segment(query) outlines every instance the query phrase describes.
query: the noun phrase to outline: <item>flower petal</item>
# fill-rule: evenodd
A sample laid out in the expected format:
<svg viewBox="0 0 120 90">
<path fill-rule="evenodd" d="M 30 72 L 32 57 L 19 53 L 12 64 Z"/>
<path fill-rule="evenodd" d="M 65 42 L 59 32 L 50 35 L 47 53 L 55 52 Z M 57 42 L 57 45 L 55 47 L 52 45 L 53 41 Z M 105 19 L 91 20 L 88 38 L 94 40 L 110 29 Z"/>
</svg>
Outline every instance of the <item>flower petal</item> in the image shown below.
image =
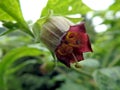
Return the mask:
<svg viewBox="0 0 120 90">
<path fill-rule="evenodd" d="M 80 22 L 82 23 L 72 26 L 71 25 L 69 31 L 73 30 L 79 32 L 77 31 L 81 32 L 86 33 L 85 23 L 84 22 Z"/>
<path fill-rule="evenodd" d="M 77 25 L 71 26 L 70 25 L 70 29 L 66 32 L 61 39 L 60 43 L 57 47 L 55 51 L 55 53 L 59 61 L 63 63 L 67 66 L 70 67 L 70 63 L 74 63 L 80 61 L 84 59 L 83 57 L 83 53 L 86 52 L 92 52 L 92 50 L 89 38 L 86 32 L 85 26 L 84 23 L 82 23 Z"/>
<path fill-rule="evenodd" d="M 71 53 L 65 55 L 61 55 L 57 50 L 60 48 L 56 49 L 56 55 L 59 61 L 63 63 L 67 66 L 70 67 L 70 63 L 74 63 L 80 61 L 84 59 L 83 56 L 83 54 L 77 49 L 73 49 L 75 50 Z"/>
<path fill-rule="evenodd" d="M 70 43 L 68 44 L 74 47 L 78 47 L 81 52 L 90 52 L 88 51 L 92 52 L 92 50 L 89 38 L 86 32 L 84 23 L 81 23 L 81 24 L 73 26 L 71 26 L 66 35 L 66 40 Z M 72 38 L 69 38 L 68 40 L 68 34 L 71 35 L 68 33 L 72 33 Z"/>
</svg>

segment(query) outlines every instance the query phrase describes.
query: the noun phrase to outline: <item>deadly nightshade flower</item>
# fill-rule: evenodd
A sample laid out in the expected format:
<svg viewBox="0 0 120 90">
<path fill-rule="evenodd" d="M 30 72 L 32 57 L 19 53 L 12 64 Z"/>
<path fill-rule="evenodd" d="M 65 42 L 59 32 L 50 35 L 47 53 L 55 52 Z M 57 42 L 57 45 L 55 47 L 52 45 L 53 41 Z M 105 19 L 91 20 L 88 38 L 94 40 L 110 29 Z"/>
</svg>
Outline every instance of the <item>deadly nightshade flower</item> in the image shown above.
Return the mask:
<svg viewBox="0 0 120 90">
<path fill-rule="evenodd" d="M 85 25 L 85 23 L 83 22 L 79 23 L 81 24 L 74 25 L 72 22 L 65 18 L 60 16 L 51 16 L 53 17 L 49 17 L 46 22 L 42 25 L 40 33 L 40 38 L 43 43 L 47 46 L 50 51 L 54 52 L 54 53 L 59 61 L 63 63 L 67 66 L 68 66 L 69 68 L 71 63 L 75 63 L 84 59 L 83 57 L 83 53 L 86 52 L 92 52 L 92 50 L 88 35 L 86 32 Z"/>
</svg>

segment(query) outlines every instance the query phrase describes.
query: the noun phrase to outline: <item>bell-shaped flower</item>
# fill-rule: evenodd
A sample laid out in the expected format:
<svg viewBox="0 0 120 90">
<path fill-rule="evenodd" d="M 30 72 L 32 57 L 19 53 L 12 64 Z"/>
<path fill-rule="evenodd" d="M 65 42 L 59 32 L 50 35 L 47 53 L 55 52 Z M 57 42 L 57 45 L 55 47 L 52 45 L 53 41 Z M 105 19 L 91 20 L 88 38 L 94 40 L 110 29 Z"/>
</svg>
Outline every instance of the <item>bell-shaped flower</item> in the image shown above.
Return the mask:
<svg viewBox="0 0 120 90">
<path fill-rule="evenodd" d="M 43 25 L 42 25 L 40 33 L 40 39 L 48 48 L 48 49 L 54 53 L 59 61 L 63 63 L 67 66 L 68 66 L 69 68 L 71 63 L 75 63 L 84 59 L 83 57 L 83 53 L 88 52 L 92 52 L 92 50 L 89 38 L 87 33 L 86 32 L 85 23 L 81 22 L 80 24 L 76 24 L 76 25 L 72 23 L 72 22 L 65 18 L 61 16 L 53 16 L 49 17 Z"/>
</svg>

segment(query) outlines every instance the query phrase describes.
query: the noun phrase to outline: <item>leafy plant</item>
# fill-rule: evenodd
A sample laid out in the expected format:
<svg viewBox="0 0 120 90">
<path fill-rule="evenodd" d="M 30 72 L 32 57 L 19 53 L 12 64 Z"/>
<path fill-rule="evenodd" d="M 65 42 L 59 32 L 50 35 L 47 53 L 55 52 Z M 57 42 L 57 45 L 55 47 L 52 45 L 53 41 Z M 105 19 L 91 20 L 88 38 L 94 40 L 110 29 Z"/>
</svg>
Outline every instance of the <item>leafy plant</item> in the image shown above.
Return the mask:
<svg viewBox="0 0 120 90">
<path fill-rule="evenodd" d="M 0 28 L 0 90 L 68 90 L 66 89 L 73 90 L 119 90 L 120 86 L 120 55 L 119 57 L 120 49 L 120 39 L 119 35 L 120 25 L 119 26 L 120 20 L 119 11 L 119 0 L 115 0 L 113 4 L 106 10 L 102 11 L 95 11 L 91 9 L 82 2 L 82 0 L 48 0 L 47 4 L 42 10 L 41 15 L 39 20 L 35 20 L 39 22 L 39 23 L 34 24 L 32 28 L 29 25 L 28 21 L 25 21 L 21 9 L 19 0 L 0 0 L 0 22 L 2 25 Z M 93 49 L 93 53 L 88 53 L 84 54 L 85 60 L 81 61 L 76 66 L 74 65 L 70 68 L 65 67 L 64 65 L 58 62 L 53 54 L 53 58 L 51 52 L 46 49 L 39 39 L 39 35 L 40 31 L 34 33 L 34 25 L 42 26 L 42 24 L 52 15 L 56 15 L 63 16 L 75 23 L 77 23 L 84 20 L 86 24 L 86 28 L 91 40 Z M 97 25 L 104 25 L 108 28 L 106 31 L 99 33 L 95 32 L 95 27 L 98 26 L 93 24 L 93 18 L 100 17 L 103 21 Z M 88 18 L 89 12 L 92 12 L 92 17 Z M 79 14 L 79 17 L 74 16 Z M 99 28 L 102 29 L 104 28 Z"/>
</svg>

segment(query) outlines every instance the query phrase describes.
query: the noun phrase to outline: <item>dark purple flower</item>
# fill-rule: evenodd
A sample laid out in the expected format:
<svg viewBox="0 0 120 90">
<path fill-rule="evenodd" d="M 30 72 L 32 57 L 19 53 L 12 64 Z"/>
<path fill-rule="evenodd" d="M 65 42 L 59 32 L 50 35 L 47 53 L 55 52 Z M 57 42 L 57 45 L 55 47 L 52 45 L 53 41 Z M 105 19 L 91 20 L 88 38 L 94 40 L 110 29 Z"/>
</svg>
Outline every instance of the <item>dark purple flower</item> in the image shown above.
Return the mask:
<svg viewBox="0 0 120 90">
<path fill-rule="evenodd" d="M 84 59 L 83 57 L 83 53 L 88 52 L 92 52 L 92 50 L 88 35 L 86 32 L 85 25 L 83 22 L 79 24 L 76 25 L 72 23 L 72 22 L 65 18 L 61 16 L 51 16 L 45 20 L 44 19 L 44 23 L 41 24 L 41 19 L 36 22 L 34 26 L 33 31 L 35 35 L 35 36 L 38 40 L 40 39 L 47 47 L 51 52 L 55 53 L 58 60 L 63 63 L 67 66 L 68 66 L 69 68 L 71 63 L 75 63 Z"/>
<path fill-rule="evenodd" d="M 77 25 L 71 26 L 70 27 L 70 28 L 62 38 L 60 43 L 57 47 L 55 51 L 55 53 L 59 61 L 60 61 L 69 67 L 70 67 L 70 63 L 74 63 L 80 61 L 84 59 L 83 57 L 83 53 L 86 52 L 92 52 L 91 44 L 90 43 L 89 38 L 86 32 L 85 25 L 86 24 L 82 23 Z"/>
</svg>

